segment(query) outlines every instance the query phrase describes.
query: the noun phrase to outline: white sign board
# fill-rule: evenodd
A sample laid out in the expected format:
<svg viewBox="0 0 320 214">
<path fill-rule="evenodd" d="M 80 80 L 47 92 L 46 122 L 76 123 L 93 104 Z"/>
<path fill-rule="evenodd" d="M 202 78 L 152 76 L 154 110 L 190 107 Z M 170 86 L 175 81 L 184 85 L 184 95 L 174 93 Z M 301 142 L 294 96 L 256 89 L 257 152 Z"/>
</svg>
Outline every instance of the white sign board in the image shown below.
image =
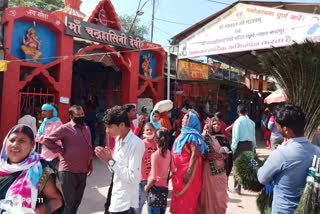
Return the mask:
<svg viewBox="0 0 320 214">
<path fill-rule="evenodd" d="M 61 95 L 60 99 L 60 103 L 69 104 L 69 98 L 65 97 L 62 97 Z"/>
<path fill-rule="evenodd" d="M 281 47 L 291 45 L 294 41 L 300 43 L 307 39 L 320 43 L 320 15 L 297 12 L 239 3 L 206 25 L 183 40 L 179 44 L 179 58 L 188 58 L 229 53 L 262 49 L 266 49 L 272 47 Z"/>
</svg>

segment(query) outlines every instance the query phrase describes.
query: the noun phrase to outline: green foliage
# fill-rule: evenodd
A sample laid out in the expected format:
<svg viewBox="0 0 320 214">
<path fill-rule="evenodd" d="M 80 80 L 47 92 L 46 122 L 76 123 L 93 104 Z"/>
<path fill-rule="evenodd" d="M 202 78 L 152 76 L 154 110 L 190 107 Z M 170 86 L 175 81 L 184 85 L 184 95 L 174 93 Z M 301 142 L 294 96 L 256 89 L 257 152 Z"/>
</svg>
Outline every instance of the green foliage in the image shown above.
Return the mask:
<svg viewBox="0 0 320 214">
<path fill-rule="evenodd" d="M 26 6 L 36 8 L 44 11 L 51 12 L 64 8 L 64 4 L 63 0 L 10 0 L 8 4 L 9 7 L 21 7 Z"/>
<path fill-rule="evenodd" d="M 272 207 L 273 195 L 274 194 L 268 195 L 263 189 L 262 191 L 259 195 L 256 201 L 257 205 L 258 208 L 261 214 L 271 214 Z"/>
<path fill-rule="evenodd" d="M 263 54 L 259 55 L 258 57 L 264 69 L 265 74 L 272 76 L 276 79 L 281 88 L 283 88 L 290 102 L 300 106 L 306 114 L 305 136 L 311 139 L 317 127 L 320 123 L 320 83 L 320 43 L 314 43 L 306 40 L 304 43 L 300 44 L 295 43 L 289 47 L 281 48 L 272 48 L 271 53 Z"/>
<path fill-rule="evenodd" d="M 234 174 L 238 182 L 242 185 L 244 189 L 252 191 L 257 192 L 261 191 L 264 186 L 263 185 L 259 183 L 257 176 L 258 169 L 263 165 L 263 162 L 251 151 L 245 151 L 235 160 L 234 165 Z"/>
<path fill-rule="evenodd" d="M 139 17 L 138 15 L 133 26 L 130 32 L 130 34 L 141 37 L 144 41 L 149 31 L 148 27 L 145 25 L 141 25 L 140 22 Z M 119 19 L 120 24 L 123 32 L 128 32 L 132 23 L 134 19 L 134 15 L 133 17 L 128 15 L 123 15 L 118 17 Z"/>
<path fill-rule="evenodd" d="M 313 207 L 314 209 L 314 204 L 313 206 L 314 201 L 311 198 L 313 193 L 314 185 L 313 183 L 309 182 L 307 182 L 305 187 L 301 198 L 298 206 L 294 213 L 295 214 L 315 214 L 318 212 L 314 212 Z"/>
</svg>

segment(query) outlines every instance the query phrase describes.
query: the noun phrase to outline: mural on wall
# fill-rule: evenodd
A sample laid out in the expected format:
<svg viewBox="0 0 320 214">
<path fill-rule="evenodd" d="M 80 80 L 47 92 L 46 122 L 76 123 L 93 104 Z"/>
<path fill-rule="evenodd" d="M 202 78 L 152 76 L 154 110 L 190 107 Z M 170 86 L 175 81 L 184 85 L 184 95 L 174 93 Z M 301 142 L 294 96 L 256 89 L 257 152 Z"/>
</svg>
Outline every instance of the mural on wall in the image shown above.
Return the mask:
<svg viewBox="0 0 320 214">
<path fill-rule="evenodd" d="M 36 34 L 36 32 L 33 28 L 29 28 L 28 31 L 27 35 L 27 39 L 26 39 L 24 34 L 22 38 L 23 44 L 21 47 L 22 50 L 25 54 L 25 58 L 28 59 L 31 57 L 33 61 L 34 62 L 38 62 L 39 57 L 43 54 L 40 52 L 41 40 L 38 40 L 38 38 Z"/>
<path fill-rule="evenodd" d="M 28 62 L 35 63 L 47 64 L 55 60 L 56 44 L 56 35 L 46 27 L 42 25 L 37 24 L 23 21 L 15 21 L 14 26 L 12 37 L 11 54 L 12 55 L 19 59 L 24 60 Z"/>
<path fill-rule="evenodd" d="M 149 52 L 143 51 L 141 51 L 140 56 L 140 74 L 145 76 L 147 78 L 155 78 L 155 71 L 156 59 L 155 55 Z"/>
<path fill-rule="evenodd" d="M 108 22 L 106 12 L 103 7 L 102 7 L 100 11 L 99 12 L 98 19 L 98 23 L 96 24 L 101 25 L 107 27 Z"/>
</svg>

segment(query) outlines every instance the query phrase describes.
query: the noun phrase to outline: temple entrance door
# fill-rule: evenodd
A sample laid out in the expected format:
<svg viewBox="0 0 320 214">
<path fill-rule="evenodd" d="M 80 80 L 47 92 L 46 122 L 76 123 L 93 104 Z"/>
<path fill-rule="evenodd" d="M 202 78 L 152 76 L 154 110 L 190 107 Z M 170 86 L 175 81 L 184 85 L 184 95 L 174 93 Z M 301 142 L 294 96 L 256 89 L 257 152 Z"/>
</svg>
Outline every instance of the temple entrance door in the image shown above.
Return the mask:
<svg viewBox="0 0 320 214">
<path fill-rule="evenodd" d="M 19 92 L 19 105 L 18 118 L 20 118 L 22 113 L 25 109 L 29 109 L 31 113 L 31 115 L 35 116 L 39 113 L 41 113 L 41 106 L 46 103 L 53 103 L 55 99 L 55 95 L 54 94 L 50 94 L 48 88 L 46 91 L 42 91 L 42 89 L 30 88 L 28 88 L 27 92 Z"/>
<path fill-rule="evenodd" d="M 122 73 L 115 70 L 114 66 L 106 66 L 102 63 L 81 59 L 74 61 L 73 68 L 72 82 L 71 99 L 71 105 L 75 104 L 83 106 L 86 113 L 87 113 L 88 109 L 86 108 L 90 105 L 94 105 L 97 111 L 106 109 L 111 107 L 115 105 L 121 105 L 122 77 Z"/>
<path fill-rule="evenodd" d="M 96 128 L 96 124 L 102 121 L 98 121 L 97 113 L 102 112 L 111 107 L 115 105 L 121 105 L 122 77 L 122 72 L 120 72 L 116 66 L 112 65 L 106 65 L 98 61 L 94 61 L 83 59 L 79 59 L 73 62 L 72 86 L 71 93 L 71 98 L 70 105 L 81 105 L 84 109 L 86 118 L 86 122 L 89 127 L 91 131 L 92 141 L 97 145 L 96 138 L 100 129 Z"/>
<path fill-rule="evenodd" d="M 57 100 L 55 99 L 57 95 L 49 85 L 49 87 L 42 83 L 41 76 L 37 76 L 29 82 L 27 84 L 23 89 L 19 91 L 19 101 L 18 116 L 17 120 L 25 113 L 29 113 L 37 119 L 37 128 L 39 128 L 43 118 L 42 119 L 41 109 L 42 105 L 46 103 L 53 103 Z"/>
<path fill-rule="evenodd" d="M 122 72 L 110 72 L 109 74 L 109 78 L 107 79 L 106 98 L 106 109 L 110 108 L 116 105 L 121 105 L 122 97 Z"/>
</svg>

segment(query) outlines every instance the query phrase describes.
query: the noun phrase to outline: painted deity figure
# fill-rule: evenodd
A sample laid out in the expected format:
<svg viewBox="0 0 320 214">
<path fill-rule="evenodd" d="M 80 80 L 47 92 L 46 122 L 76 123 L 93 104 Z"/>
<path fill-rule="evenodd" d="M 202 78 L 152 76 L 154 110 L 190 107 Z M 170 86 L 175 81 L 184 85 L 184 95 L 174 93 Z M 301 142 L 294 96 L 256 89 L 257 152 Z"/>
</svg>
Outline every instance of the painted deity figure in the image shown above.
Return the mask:
<svg viewBox="0 0 320 214">
<path fill-rule="evenodd" d="M 23 34 L 22 40 L 23 38 L 23 44 L 21 47 L 22 51 L 27 55 L 27 54 L 31 55 L 34 62 L 37 62 L 39 58 L 42 54 L 39 50 L 40 50 L 41 40 L 38 40 L 38 36 L 37 38 L 35 29 L 29 27 L 27 35 L 27 40 Z"/>
<path fill-rule="evenodd" d="M 147 59 L 149 58 L 145 55 L 143 55 L 143 60 L 144 60 L 141 66 L 142 69 L 145 77 L 148 78 L 152 78 L 152 69 L 150 65 L 150 60 Z"/>
</svg>

